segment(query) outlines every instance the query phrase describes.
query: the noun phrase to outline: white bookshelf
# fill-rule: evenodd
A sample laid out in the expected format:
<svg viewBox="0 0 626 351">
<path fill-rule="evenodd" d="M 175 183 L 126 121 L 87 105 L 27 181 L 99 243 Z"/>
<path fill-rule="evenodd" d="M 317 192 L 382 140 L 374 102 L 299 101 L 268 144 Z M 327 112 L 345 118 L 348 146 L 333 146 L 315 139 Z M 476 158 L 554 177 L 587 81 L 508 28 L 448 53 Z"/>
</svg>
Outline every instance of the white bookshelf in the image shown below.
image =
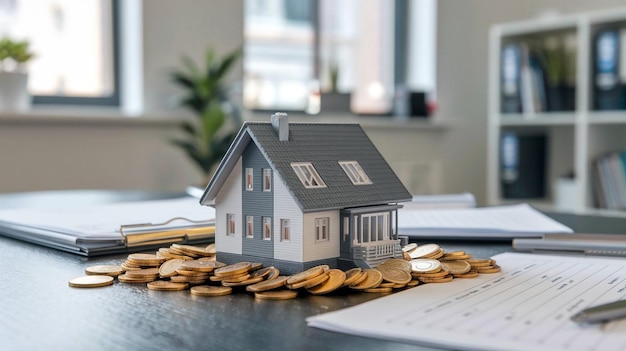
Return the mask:
<svg viewBox="0 0 626 351">
<path fill-rule="evenodd" d="M 594 207 L 594 197 L 592 189 L 592 161 L 601 154 L 626 148 L 626 110 L 593 111 L 593 77 L 592 62 L 594 33 L 609 26 L 616 25 L 626 29 L 626 7 L 616 9 L 558 17 L 533 19 L 511 23 L 498 24 L 491 28 L 489 41 L 488 144 L 487 195 L 489 204 L 500 204 L 514 202 L 528 202 L 544 209 L 559 210 L 555 205 L 555 184 L 560 177 L 572 171 L 575 175 L 573 186 L 573 201 L 568 204 L 568 210 L 577 213 L 603 213 L 615 215 L 616 211 L 605 211 Z M 500 83 L 501 61 L 501 51 L 504 45 L 521 38 L 547 36 L 565 32 L 575 36 L 576 82 L 575 110 L 565 112 L 544 112 L 531 114 L 515 113 L 501 113 Z M 545 198 L 508 200 L 503 198 L 500 186 L 499 144 L 502 131 L 510 131 L 518 132 L 539 131 L 547 135 L 546 194 Z"/>
</svg>

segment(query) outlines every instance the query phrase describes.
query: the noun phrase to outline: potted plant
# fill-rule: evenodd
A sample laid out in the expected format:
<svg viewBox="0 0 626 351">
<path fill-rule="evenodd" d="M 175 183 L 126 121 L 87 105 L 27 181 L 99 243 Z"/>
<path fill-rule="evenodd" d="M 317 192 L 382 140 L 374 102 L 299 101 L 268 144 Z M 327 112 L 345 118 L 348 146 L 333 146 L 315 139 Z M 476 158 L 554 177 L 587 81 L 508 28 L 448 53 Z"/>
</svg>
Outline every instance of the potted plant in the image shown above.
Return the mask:
<svg viewBox="0 0 626 351">
<path fill-rule="evenodd" d="M 17 41 L 7 38 L 0 39 L 0 110 L 5 111 L 26 111 L 30 106 L 30 97 L 27 86 L 28 80 L 28 73 L 26 69 L 26 63 L 32 59 L 33 54 L 30 50 L 28 41 Z"/>
<path fill-rule="evenodd" d="M 225 77 L 240 56 L 241 50 L 237 49 L 221 58 L 216 57 L 215 53 L 211 50 L 206 53 L 204 65 L 200 67 L 186 55 L 182 59 L 183 67 L 172 72 L 171 79 L 186 92 L 180 101 L 180 105 L 192 111 L 196 118 L 195 120 L 182 122 L 180 128 L 183 133 L 184 138 L 170 140 L 173 144 L 183 150 L 187 156 L 202 172 L 204 185 L 206 185 L 234 138 L 242 122 L 238 109 L 230 102 L 226 85 L 224 81 Z"/>
</svg>

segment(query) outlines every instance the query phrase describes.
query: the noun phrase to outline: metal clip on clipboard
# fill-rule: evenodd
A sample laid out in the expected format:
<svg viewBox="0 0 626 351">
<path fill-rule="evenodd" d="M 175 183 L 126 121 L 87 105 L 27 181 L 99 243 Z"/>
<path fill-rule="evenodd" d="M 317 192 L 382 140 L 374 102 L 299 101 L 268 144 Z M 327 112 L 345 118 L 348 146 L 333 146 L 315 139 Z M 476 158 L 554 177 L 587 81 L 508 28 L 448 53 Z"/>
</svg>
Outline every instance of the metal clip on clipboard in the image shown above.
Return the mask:
<svg viewBox="0 0 626 351">
<path fill-rule="evenodd" d="M 120 226 L 120 232 L 124 239 L 127 247 L 176 243 L 182 242 L 187 243 L 202 241 L 206 241 L 214 238 L 215 230 L 215 225 L 214 221 L 196 221 L 183 217 L 175 217 L 163 223 L 147 223 L 123 225 Z M 181 226 L 167 226 L 171 223 L 178 220 L 187 222 L 191 224 Z"/>
</svg>

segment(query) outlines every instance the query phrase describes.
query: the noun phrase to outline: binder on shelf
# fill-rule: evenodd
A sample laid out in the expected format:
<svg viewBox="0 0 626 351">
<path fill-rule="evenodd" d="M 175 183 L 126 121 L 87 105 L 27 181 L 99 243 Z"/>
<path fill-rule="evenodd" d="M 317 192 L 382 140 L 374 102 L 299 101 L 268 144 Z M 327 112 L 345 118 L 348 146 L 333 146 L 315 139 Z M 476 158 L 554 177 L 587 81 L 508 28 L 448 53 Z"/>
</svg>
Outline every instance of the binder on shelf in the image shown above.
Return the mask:
<svg viewBox="0 0 626 351">
<path fill-rule="evenodd" d="M 620 52 L 620 35 L 623 35 L 617 30 L 612 29 L 599 32 L 596 36 L 594 42 L 594 110 L 617 110 L 626 108 L 622 94 L 622 85 L 620 79 L 621 60 L 619 56 Z"/>
<path fill-rule="evenodd" d="M 501 137 L 500 152 L 500 184 L 502 197 L 506 199 L 535 199 L 545 197 L 545 186 L 547 150 L 546 145 L 546 136 L 543 134 L 524 134 L 520 135 L 512 132 L 504 132 Z"/>
<path fill-rule="evenodd" d="M 626 150 L 619 152 L 612 152 L 598 156 L 593 162 L 592 167 L 592 180 L 594 196 L 598 208 L 613 210 L 626 210 Z"/>
<path fill-rule="evenodd" d="M 152 248 L 172 243 L 198 244 L 213 241 L 215 232 L 215 213 L 213 208 L 201 206 L 195 198 L 185 197 L 163 200 L 129 202 L 88 206 L 55 208 L 54 206 L 43 208 L 24 208 L 0 210 L 0 234 L 17 239 L 85 256 L 92 256 Z"/>
<path fill-rule="evenodd" d="M 521 108 L 520 91 L 520 79 L 521 57 L 521 53 L 519 45 L 515 44 L 509 44 L 503 48 L 501 55 L 501 113 L 519 113 L 523 110 Z"/>
</svg>

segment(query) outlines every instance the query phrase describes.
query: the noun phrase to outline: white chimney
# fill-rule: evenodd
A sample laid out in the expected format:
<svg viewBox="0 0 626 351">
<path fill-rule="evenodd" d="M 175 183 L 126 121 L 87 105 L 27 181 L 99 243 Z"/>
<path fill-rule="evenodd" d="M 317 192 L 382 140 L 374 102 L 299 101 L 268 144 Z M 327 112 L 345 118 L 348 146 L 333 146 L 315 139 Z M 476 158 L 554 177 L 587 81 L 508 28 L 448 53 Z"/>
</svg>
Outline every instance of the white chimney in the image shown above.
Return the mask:
<svg viewBox="0 0 626 351">
<path fill-rule="evenodd" d="M 271 115 L 271 123 L 274 129 L 278 135 L 279 141 L 289 141 L 289 130 L 288 113 L 278 112 Z"/>
</svg>

